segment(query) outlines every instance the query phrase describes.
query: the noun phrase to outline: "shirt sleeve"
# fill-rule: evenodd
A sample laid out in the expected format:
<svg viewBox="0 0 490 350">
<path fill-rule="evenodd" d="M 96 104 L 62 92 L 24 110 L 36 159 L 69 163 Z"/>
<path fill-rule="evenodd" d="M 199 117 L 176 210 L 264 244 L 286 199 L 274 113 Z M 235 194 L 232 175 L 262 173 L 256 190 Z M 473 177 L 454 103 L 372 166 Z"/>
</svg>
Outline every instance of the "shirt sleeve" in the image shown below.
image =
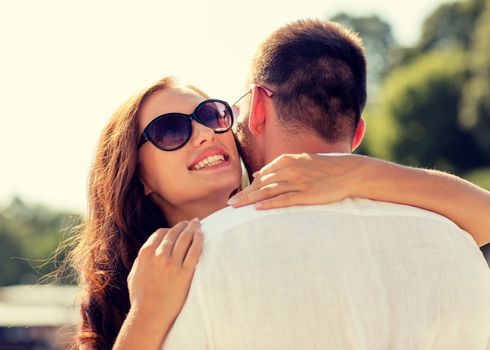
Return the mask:
<svg viewBox="0 0 490 350">
<path fill-rule="evenodd" d="M 186 301 L 179 315 L 174 323 L 165 340 L 162 347 L 162 350 L 204 350 L 209 348 L 207 333 L 207 326 L 209 326 L 206 322 L 201 303 L 202 301 L 198 294 L 199 293 L 197 284 L 200 282 L 195 278 L 192 284 Z"/>
</svg>

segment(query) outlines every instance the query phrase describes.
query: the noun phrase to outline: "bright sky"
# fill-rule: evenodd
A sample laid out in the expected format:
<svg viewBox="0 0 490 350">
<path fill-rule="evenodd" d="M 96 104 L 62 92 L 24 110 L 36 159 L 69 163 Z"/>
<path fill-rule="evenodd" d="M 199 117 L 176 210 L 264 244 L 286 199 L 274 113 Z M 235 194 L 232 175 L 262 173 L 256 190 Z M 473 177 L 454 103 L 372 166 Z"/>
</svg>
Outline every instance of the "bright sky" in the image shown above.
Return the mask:
<svg viewBox="0 0 490 350">
<path fill-rule="evenodd" d="M 82 1 L 50 0 L 2 0 L 0 4 L 0 147 L 1 153 L 0 202 L 6 202 L 13 193 L 27 199 L 66 209 L 85 211 L 87 173 L 101 128 L 117 106 L 138 89 L 165 75 L 174 75 L 184 82 L 196 85 L 215 97 L 232 101 L 243 92 L 245 76 L 251 56 L 262 39 L 279 26 L 300 18 L 328 18 L 342 11 L 354 15 L 378 14 L 392 25 L 395 36 L 400 43 L 410 45 L 417 41 L 422 20 L 444 0 L 388 1 L 384 0 L 276 1 L 269 0 L 147 1 L 86 0 Z"/>
</svg>

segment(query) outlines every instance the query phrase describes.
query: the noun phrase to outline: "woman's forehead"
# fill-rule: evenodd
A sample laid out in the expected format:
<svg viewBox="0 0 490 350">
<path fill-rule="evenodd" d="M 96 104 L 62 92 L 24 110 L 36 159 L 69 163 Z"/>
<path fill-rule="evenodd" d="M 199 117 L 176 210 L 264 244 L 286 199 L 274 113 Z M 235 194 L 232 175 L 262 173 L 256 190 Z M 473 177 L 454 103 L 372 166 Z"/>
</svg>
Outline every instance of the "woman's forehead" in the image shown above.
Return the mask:
<svg viewBox="0 0 490 350">
<path fill-rule="evenodd" d="M 140 120 L 140 129 L 142 129 L 154 118 L 163 114 L 172 113 L 178 113 L 191 114 L 197 105 L 205 99 L 205 98 L 189 88 L 179 86 L 179 87 L 168 88 L 156 91 L 146 98 L 139 112 Z"/>
</svg>

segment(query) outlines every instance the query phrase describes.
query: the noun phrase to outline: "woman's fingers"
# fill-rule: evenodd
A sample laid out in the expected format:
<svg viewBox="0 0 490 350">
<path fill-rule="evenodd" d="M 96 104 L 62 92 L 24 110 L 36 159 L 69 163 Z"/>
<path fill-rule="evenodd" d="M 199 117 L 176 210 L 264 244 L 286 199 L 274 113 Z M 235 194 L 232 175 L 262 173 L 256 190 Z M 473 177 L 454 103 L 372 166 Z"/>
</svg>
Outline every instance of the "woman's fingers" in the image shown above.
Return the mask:
<svg viewBox="0 0 490 350">
<path fill-rule="evenodd" d="M 204 240 L 204 235 L 199 227 L 194 233 L 191 245 L 184 259 L 183 263 L 183 267 L 186 269 L 193 270 L 197 263 L 202 252 L 203 248 Z"/>
<path fill-rule="evenodd" d="M 191 245 L 195 233 L 200 227 L 200 223 L 198 218 L 191 220 L 185 229 L 181 232 L 176 241 L 172 252 L 172 256 L 177 262 L 182 264 L 185 257 Z"/>
<path fill-rule="evenodd" d="M 155 250 L 164 238 L 167 233 L 168 233 L 169 229 L 167 228 L 160 228 L 150 235 L 147 240 L 141 247 L 139 251 L 139 255 L 145 255 L 154 254 Z"/>
<path fill-rule="evenodd" d="M 160 229 L 150 236 L 136 259 L 128 276 L 128 285 L 131 307 L 149 315 L 156 315 L 161 319 L 174 319 L 180 311 L 185 301 L 192 278 L 194 269 L 201 254 L 203 245 L 203 237 L 200 231 L 200 224 L 198 220 L 192 220 L 179 223 L 170 229 Z"/>
<path fill-rule="evenodd" d="M 152 235 L 151 234 L 147 240 L 143 245 L 144 246 L 148 246 L 146 245 L 153 246 L 157 246 L 165 236 L 168 233 L 169 229 L 167 228 L 159 228 L 161 229 L 157 229 Z"/>
<path fill-rule="evenodd" d="M 189 222 L 187 221 L 183 221 L 170 228 L 164 237 L 156 248 L 155 255 L 161 255 L 169 257 L 172 254 L 173 248 L 178 237 L 181 233 L 187 226 Z"/>
<path fill-rule="evenodd" d="M 252 175 L 255 177 L 259 175 L 264 175 L 275 172 L 280 169 L 295 163 L 299 162 L 303 159 L 311 160 L 311 156 L 305 152 L 301 154 L 284 154 L 278 157 L 258 171 Z"/>
<path fill-rule="evenodd" d="M 158 228 L 154 233 L 150 235 L 146 241 L 139 250 L 138 255 L 135 259 L 132 266 L 127 278 L 128 282 L 133 278 L 137 268 L 139 265 L 141 259 L 145 260 L 154 256 L 155 255 L 155 251 L 165 237 L 169 230 L 168 228 Z"/>
<path fill-rule="evenodd" d="M 238 207 L 247 205 L 275 197 L 288 192 L 296 192 L 300 189 L 298 185 L 283 181 L 284 182 L 273 183 L 263 186 L 257 189 L 250 192 L 241 194 L 236 201 L 231 202 L 233 207 Z"/>
<path fill-rule="evenodd" d="M 251 185 L 228 200 L 228 204 L 237 207 L 243 206 L 257 202 L 288 191 L 299 191 L 305 186 L 296 179 L 298 173 L 295 169 L 289 168 L 282 169 L 279 169 L 275 172 L 264 175 L 258 175 L 253 181 Z"/>
<path fill-rule="evenodd" d="M 289 192 L 282 194 L 269 199 L 268 199 L 255 203 L 255 207 L 260 210 L 279 208 L 297 205 L 308 204 L 304 202 L 302 194 L 299 192 Z"/>
<path fill-rule="evenodd" d="M 267 175 L 259 175 L 252 181 L 251 185 L 244 190 L 244 192 L 246 191 L 250 192 L 258 189 L 266 185 L 279 182 L 282 181 L 287 181 L 288 179 L 286 172 L 281 169 L 279 169 L 275 172 L 266 174 Z"/>
<path fill-rule="evenodd" d="M 228 202 L 228 204 L 232 204 L 232 202 L 234 202 L 247 194 L 257 190 L 264 186 L 275 182 L 279 182 L 277 173 L 274 173 L 263 176 L 260 176 L 256 177 L 250 185 L 232 197 Z"/>
<path fill-rule="evenodd" d="M 254 174 L 254 180 L 250 186 L 230 199 L 229 204 L 234 207 L 238 207 L 267 200 L 280 196 L 277 200 L 261 203 L 258 207 L 279 207 L 300 204 L 310 204 L 325 203 L 346 198 L 343 189 L 347 187 L 332 170 L 332 160 L 338 160 L 329 157 L 306 154 L 287 154 L 277 158 Z M 290 191 L 291 195 L 285 196 Z"/>
</svg>

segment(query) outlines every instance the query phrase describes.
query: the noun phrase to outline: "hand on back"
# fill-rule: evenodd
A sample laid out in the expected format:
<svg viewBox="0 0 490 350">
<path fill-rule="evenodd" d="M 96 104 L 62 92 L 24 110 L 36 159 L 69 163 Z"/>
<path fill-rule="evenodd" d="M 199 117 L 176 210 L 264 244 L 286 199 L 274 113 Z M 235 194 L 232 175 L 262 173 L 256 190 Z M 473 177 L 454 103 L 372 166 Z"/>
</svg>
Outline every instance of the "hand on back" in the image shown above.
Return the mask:
<svg viewBox="0 0 490 350">
<path fill-rule="evenodd" d="M 142 314 L 157 320 L 174 320 L 179 313 L 186 299 L 196 265 L 201 254 L 203 245 L 203 235 L 200 229 L 200 222 L 196 219 L 189 221 L 180 222 L 170 229 L 160 229 L 151 235 L 141 248 L 128 276 L 128 284 L 131 306 L 131 311 Z"/>
</svg>

